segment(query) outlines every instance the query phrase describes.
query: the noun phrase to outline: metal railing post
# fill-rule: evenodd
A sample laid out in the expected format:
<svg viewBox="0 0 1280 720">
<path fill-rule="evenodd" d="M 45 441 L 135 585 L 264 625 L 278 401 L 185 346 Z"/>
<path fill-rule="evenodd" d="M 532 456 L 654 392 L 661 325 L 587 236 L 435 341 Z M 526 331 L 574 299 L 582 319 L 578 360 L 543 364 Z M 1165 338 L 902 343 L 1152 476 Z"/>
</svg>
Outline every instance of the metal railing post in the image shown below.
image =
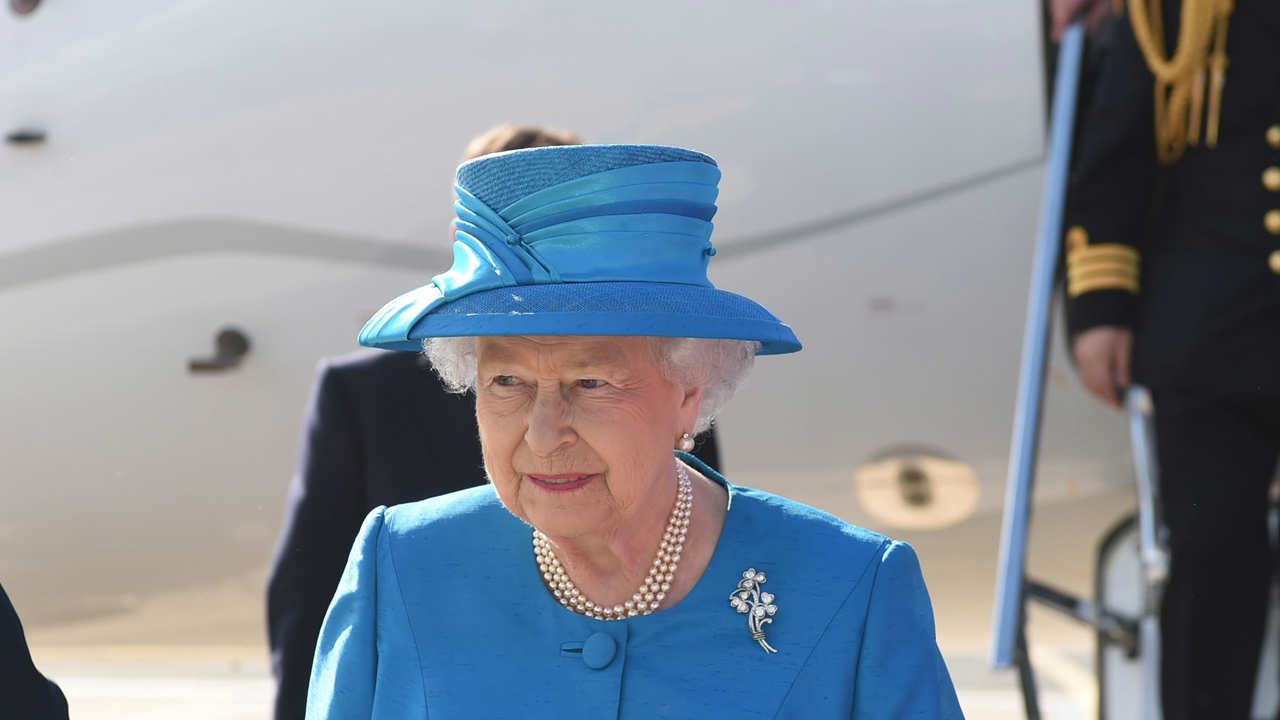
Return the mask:
<svg viewBox="0 0 1280 720">
<path fill-rule="evenodd" d="M 996 592 L 992 665 L 1006 668 L 1013 662 L 1024 611 L 1023 593 L 1026 546 L 1051 320 L 1052 295 L 1058 261 L 1077 92 L 1084 38 L 1083 24 L 1079 21 L 1066 29 L 1060 47 L 1051 116 L 1047 163 L 1042 192 L 1038 236 L 1027 309 L 1004 510 Z"/>
<path fill-rule="evenodd" d="M 1139 532 L 1138 537 L 1139 560 L 1143 575 L 1143 604 L 1138 626 L 1138 655 L 1142 668 L 1142 687 L 1140 693 L 1140 720 L 1157 720 L 1161 719 L 1160 640 L 1159 612 L 1169 565 L 1169 556 L 1160 536 L 1158 477 L 1158 466 L 1155 453 L 1154 410 L 1152 398 L 1147 388 L 1135 385 L 1126 390 L 1126 401 L 1137 494 Z"/>
</svg>

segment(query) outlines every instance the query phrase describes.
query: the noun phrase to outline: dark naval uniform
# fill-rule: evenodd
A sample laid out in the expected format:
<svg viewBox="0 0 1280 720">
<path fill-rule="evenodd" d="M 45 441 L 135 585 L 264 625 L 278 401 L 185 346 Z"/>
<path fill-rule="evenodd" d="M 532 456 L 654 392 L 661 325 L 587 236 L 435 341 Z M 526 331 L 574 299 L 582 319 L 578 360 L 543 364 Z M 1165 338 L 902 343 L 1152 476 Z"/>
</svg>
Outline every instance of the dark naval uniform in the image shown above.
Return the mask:
<svg viewBox="0 0 1280 720">
<path fill-rule="evenodd" d="M 1154 79 L 1127 17 L 1118 18 L 1089 103 L 1083 111 L 1065 221 L 1067 258 L 1067 319 L 1070 336 L 1100 325 L 1124 326 L 1134 330 L 1133 378 L 1153 389 L 1163 517 L 1169 529 L 1172 565 L 1162 611 L 1162 692 L 1166 718 L 1247 718 L 1254 685 L 1272 568 L 1268 549 L 1267 494 L 1280 452 L 1280 1 L 1237 0 L 1226 27 L 1226 71 L 1216 118 L 1216 145 L 1209 147 L 1209 119 L 1176 159 L 1158 159 L 1154 121 Z M 1178 3 L 1164 0 L 1165 48 L 1176 47 Z M 1207 101 L 1188 116 L 1208 118 Z"/>
</svg>

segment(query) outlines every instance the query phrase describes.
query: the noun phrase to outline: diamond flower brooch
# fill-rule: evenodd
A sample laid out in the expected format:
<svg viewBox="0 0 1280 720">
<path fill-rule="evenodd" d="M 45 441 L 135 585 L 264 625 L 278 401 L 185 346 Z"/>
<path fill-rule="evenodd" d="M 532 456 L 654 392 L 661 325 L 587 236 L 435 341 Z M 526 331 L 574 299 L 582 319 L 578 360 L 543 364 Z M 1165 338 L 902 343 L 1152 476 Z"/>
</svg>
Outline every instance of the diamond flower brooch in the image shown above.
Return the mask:
<svg viewBox="0 0 1280 720">
<path fill-rule="evenodd" d="M 766 653 L 774 653 L 779 652 L 767 643 L 763 626 L 773 622 L 773 617 L 779 608 L 774 603 L 774 594 L 762 592 L 761 586 L 768 580 L 763 572 L 757 572 L 753 567 L 743 572 L 736 589 L 729 595 L 729 603 L 739 614 L 748 614 L 748 627 L 752 639 L 757 641 Z"/>
</svg>

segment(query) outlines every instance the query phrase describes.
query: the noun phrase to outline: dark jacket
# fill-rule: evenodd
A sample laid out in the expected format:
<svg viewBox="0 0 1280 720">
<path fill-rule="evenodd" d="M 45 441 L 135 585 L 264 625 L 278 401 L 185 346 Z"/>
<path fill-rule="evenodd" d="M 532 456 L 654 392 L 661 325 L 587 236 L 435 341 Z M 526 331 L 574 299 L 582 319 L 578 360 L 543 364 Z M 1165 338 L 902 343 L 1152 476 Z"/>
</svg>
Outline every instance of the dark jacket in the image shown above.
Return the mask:
<svg viewBox="0 0 1280 720">
<path fill-rule="evenodd" d="M 473 396 L 447 393 L 422 354 L 403 352 L 368 351 L 321 363 L 306 417 L 299 467 L 290 489 L 285 519 L 267 589 L 268 630 L 273 672 L 277 681 L 276 720 L 302 719 L 316 639 L 353 542 L 366 515 L 375 507 L 414 501 L 486 483 L 475 419 Z M 719 470 L 718 450 L 710 432 L 695 454 Z"/>
<path fill-rule="evenodd" d="M 33 663 L 19 618 L 6 592 L 0 586 L 0 717 L 36 720 L 66 720 L 68 716 L 68 705 L 59 687 L 40 673 Z"/>
<path fill-rule="evenodd" d="M 1140 51 L 1127 16 L 1117 19 L 1088 106 L 1081 108 L 1080 129 L 1065 218 L 1068 280 L 1067 321 L 1070 335 L 1101 325 L 1123 325 L 1135 330 L 1134 378 L 1147 384 L 1219 391 L 1280 393 L 1280 233 L 1280 22 L 1280 4 L 1269 0 L 1239 0 L 1229 19 L 1227 41 L 1228 61 L 1216 148 L 1208 148 L 1203 138 L 1167 167 L 1156 162 L 1153 113 L 1154 78 Z M 1179 3 L 1164 2 L 1166 49 L 1176 44 Z"/>
</svg>

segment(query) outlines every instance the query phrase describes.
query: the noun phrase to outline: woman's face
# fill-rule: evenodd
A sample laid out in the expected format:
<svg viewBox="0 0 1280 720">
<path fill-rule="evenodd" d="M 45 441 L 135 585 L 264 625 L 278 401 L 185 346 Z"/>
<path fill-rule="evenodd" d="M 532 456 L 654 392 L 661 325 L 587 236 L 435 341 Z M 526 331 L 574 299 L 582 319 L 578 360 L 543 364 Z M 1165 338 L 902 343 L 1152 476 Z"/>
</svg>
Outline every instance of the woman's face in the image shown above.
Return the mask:
<svg viewBox="0 0 1280 720">
<path fill-rule="evenodd" d="M 663 378 L 646 337 L 500 337 L 478 337 L 476 411 L 486 470 L 503 504 L 513 513 L 553 538 L 614 533 L 647 512 L 666 515 L 674 491 L 672 449 L 682 433 L 692 429 L 701 399 L 701 389 L 676 386 Z"/>
</svg>

